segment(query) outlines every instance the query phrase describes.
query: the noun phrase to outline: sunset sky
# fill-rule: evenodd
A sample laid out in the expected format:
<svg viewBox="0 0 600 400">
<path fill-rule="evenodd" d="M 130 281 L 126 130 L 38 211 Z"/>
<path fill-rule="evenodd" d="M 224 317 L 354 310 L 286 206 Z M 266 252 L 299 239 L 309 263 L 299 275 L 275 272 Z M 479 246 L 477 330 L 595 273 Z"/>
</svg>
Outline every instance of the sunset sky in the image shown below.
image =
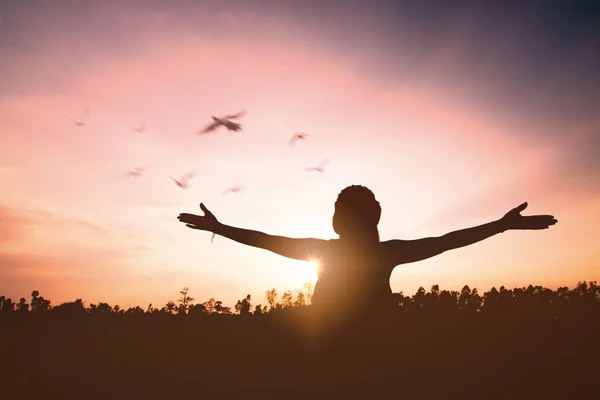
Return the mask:
<svg viewBox="0 0 600 400">
<path fill-rule="evenodd" d="M 391 280 L 392 290 L 412 294 L 420 286 L 459 289 L 466 284 L 480 288 L 537 284 L 552 288 L 575 285 L 579 280 L 600 280 L 600 13 L 573 1 L 555 2 L 460 2 L 228 0 L 212 1 L 67 1 L 1 0 L 0 9 L 0 294 L 19 300 L 36 289 L 54 304 L 81 298 L 90 303 L 162 306 L 186 285 L 199 303 L 213 297 L 231 306 L 247 294 L 264 304 L 265 289 L 296 290 L 316 274 L 308 263 L 286 259 L 263 250 L 246 247 L 219 236 L 211 243 L 210 233 L 190 230 L 176 219 L 179 212 L 199 213 L 200 200 L 225 224 L 294 237 L 336 238 L 330 222 L 337 193 L 352 183 L 372 188 L 383 209 L 380 230 L 382 240 L 430 237 L 496 220 L 525 200 L 530 204 L 523 214 L 553 214 L 560 222 L 546 231 L 511 231 L 421 262 L 396 267 Z M 246 110 L 240 133 L 220 129 L 207 137 L 193 134 L 217 116 Z M 199 173 L 185 190 L 175 186 L 168 176 L 179 177 L 191 171 Z M 314 135 L 290 148 L 288 139 L 299 130 Z M 77 116 L 84 109 L 90 110 L 85 126 L 76 126 L 66 115 Z M 122 177 L 127 169 L 149 167 L 140 180 Z M 302 170 L 325 159 L 331 160 L 324 174 Z M 243 193 L 223 195 L 222 190 L 235 185 L 245 186 Z M 148 130 L 140 134 L 133 129 L 144 122 Z"/>
</svg>

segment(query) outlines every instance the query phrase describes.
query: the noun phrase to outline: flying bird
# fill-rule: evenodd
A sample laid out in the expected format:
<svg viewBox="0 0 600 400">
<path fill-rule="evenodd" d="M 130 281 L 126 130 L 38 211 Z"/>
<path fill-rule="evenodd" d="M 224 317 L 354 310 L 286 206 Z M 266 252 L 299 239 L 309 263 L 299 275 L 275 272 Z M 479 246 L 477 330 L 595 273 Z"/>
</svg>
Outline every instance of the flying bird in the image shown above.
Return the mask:
<svg viewBox="0 0 600 400">
<path fill-rule="evenodd" d="M 142 123 L 133 129 L 138 133 L 142 133 L 146 131 L 146 124 L 144 123 Z"/>
<path fill-rule="evenodd" d="M 246 114 L 246 111 L 241 111 L 241 112 L 234 114 L 224 116 L 219 118 L 212 115 L 213 122 L 209 125 L 202 129 L 196 132 L 199 135 L 204 135 L 214 131 L 221 126 L 227 127 L 227 130 L 236 132 L 241 131 L 241 124 L 233 122 L 231 120 L 239 118 Z"/>
<path fill-rule="evenodd" d="M 188 173 L 178 180 L 170 176 L 169 176 L 174 182 L 177 186 L 183 189 L 185 189 L 189 187 L 189 182 L 192 178 L 196 176 L 196 172 L 190 172 Z"/>
<path fill-rule="evenodd" d="M 75 118 L 65 114 L 65 116 L 70 119 L 78 126 L 83 126 L 85 125 L 85 121 L 87 117 L 89 114 L 89 110 L 85 109 L 87 110 L 83 110 L 80 116 L 81 117 Z"/>
<path fill-rule="evenodd" d="M 136 178 L 143 176 L 143 172 L 148 169 L 144 167 L 137 167 L 130 170 L 125 173 L 125 176 Z"/>
<path fill-rule="evenodd" d="M 300 140 L 305 140 L 312 135 L 302 132 L 297 132 L 299 133 L 295 133 L 290 139 L 289 142 L 289 146 L 294 146 L 297 141 Z"/>
<path fill-rule="evenodd" d="M 325 172 L 325 167 L 329 162 L 329 160 L 324 160 L 316 167 L 309 167 L 304 169 L 307 171 L 314 171 L 318 172 L 322 174 Z"/>
<path fill-rule="evenodd" d="M 245 188 L 242 186 L 233 186 L 235 187 L 231 187 L 223 191 L 223 194 L 235 193 L 239 193 Z"/>
</svg>

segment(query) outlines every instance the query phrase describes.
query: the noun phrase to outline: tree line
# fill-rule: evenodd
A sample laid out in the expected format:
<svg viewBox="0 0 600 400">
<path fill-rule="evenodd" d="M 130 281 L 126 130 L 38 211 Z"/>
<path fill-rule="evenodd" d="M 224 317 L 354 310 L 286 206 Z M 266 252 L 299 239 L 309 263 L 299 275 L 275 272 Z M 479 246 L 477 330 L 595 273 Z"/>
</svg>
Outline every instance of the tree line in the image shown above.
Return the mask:
<svg viewBox="0 0 600 400">
<path fill-rule="evenodd" d="M 554 318 L 574 310 L 583 311 L 592 309 L 597 310 L 600 303 L 600 288 L 595 281 L 580 281 L 572 290 L 564 286 L 554 290 L 539 286 L 530 285 L 526 287 L 508 289 L 502 286 L 498 289 L 494 287 L 485 293 L 481 293 L 476 289 L 465 285 L 460 291 L 452 290 L 440 290 L 439 285 L 433 285 L 429 291 L 421 287 L 411 296 L 407 296 L 400 292 L 393 295 L 397 302 L 399 311 L 415 314 L 432 312 L 449 315 L 457 313 L 491 313 L 522 312 L 543 314 Z M 151 303 L 145 308 L 138 306 L 125 309 L 117 305 L 113 306 L 103 302 L 86 305 L 82 298 L 54 306 L 36 290 L 32 291 L 30 303 L 24 296 L 17 302 L 4 296 L 0 296 L 0 316 L 15 313 L 38 313 L 47 312 L 67 314 L 121 314 L 130 315 L 153 314 L 184 315 L 250 315 L 259 316 L 285 309 L 306 307 L 310 305 L 313 288 L 312 282 L 307 282 L 295 295 L 289 290 L 280 295 L 274 288 L 265 292 L 266 304 L 252 304 L 251 294 L 239 300 L 232 308 L 213 298 L 201 303 L 194 303 L 195 299 L 191 297 L 187 286 L 181 290 L 177 301 L 170 300 L 163 307 L 155 307 Z"/>
</svg>

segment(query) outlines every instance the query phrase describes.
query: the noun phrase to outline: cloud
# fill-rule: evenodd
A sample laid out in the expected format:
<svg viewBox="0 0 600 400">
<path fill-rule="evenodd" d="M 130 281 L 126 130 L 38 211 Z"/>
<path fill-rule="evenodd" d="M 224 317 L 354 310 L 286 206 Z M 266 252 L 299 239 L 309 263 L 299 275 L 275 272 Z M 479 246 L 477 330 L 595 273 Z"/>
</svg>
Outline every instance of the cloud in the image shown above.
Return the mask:
<svg viewBox="0 0 600 400">
<path fill-rule="evenodd" d="M 15 241 L 23 239 L 25 232 L 23 229 L 24 225 L 32 223 L 33 219 L 20 215 L 10 208 L 0 206 L 0 244 L 10 241 Z"/>
<path fill-rule="evenodd" d="M 117 286 L 121 283 L 131 281 L 136 274 L 135 262 L 148 254 L 151 249 L 134 241 L 123 242 L 118 234 L 113 233 L 106 227 L 85 220 L 62 215 L 58 212 L 36 209 L 30 210 L 0 206 L 0 294 L 16 298 L 28 295 L 33 290 L 39 290 L 54 302 L 69 301 L 77 297 L 86 297 L 86 293 L 90 293 L 97 298 L 107 286 Z M 92 236 L 84 240 L 78 240 L 86 233 Z M 90 240 L 95 236 L 100 240 Z M 119 233 L 129 233 L 116 230 Z"/>
<path fill-rule="evenodd" d="M 121 278 L 127 269 L 121 264 L 146 253 L 150 249 L 133 243 L 116 247 L 105 240 L 94 242 L 88 240 L 88 244 L 82 244 L 77 242 L 60 240 L 65 231 L 82 230 L 100 238 L 107 238 L 112 235 L 107 228 L 84 220 L 62 216 L 57 213 L 43 210 L 20 210 L 0 205 L 0 244 L 5 245 L 0 248 L 0 282 L 3 282 L 3 289 L 14 284 L 18 286 L 40 282 L 47 286 L 54 282 L 77 279 L 103 281 Z M 51 241 L 55 238 L 59 238 L 58 244 Z"/>
<path fill-rule="evenodd" d="M 76 297 L 85 297 L 85 292 L 89 292 L 90 288 L 100 286 L 104 288 L 108 285 L 125 281 L 131 276 L 132 270 L 128 266 L 128 262 L 148 250 L 144 248 L 136 247 L 125 248 L 117 250 L 108 248 L 74 247 L 64 252 L 60 255 L 53 255 L 30 253 L 14 253 L 0 252 L 0 294 L 10 297 L 17 298 L 28 295 L 32 290 L 39 290 L 46 298 L 50 298 L 54 303 L 72 300 Z"/>
<path fill-rule="evenodd" d="M 0 205 L 0 243 L 8 241 L 17 241 L 27 239 L 26 227 L 68 228 L 75 228 L 80 227 L 93 234 L 105 237 L 109 235 L 109 230 L 97 224 L 76 218 L 65 217 L 53 212 L 41 210 L 18 210 Z"/>
<path fill-rule="evenodd" d="M 74 225 L 83 227 L 96 235 L 107 236 L 109 235 L 109 230 L 97 224 L 81 220 L 75 219 L 61 218 L 57 218 L 53 224 L 63 224 L 67 226 Z"/>
</svg>

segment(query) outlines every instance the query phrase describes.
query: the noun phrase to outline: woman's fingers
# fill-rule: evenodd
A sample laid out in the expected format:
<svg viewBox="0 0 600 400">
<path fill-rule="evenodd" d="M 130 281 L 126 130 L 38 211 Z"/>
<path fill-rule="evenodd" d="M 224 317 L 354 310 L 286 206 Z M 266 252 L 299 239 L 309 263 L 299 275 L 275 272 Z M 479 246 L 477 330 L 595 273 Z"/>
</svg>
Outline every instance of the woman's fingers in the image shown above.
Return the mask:
<svg viewBox="0 0 600 400">
<path fill-rule="evenodd" d="M 529 203 L 525 202 L 520 205 L 514 208 L 512 211 L 516 213 L 520 213 L 521 212 L 527 208 L 528 204 Z"/>
<path fill-rule="evenodd" d="M 540 216 L 535 216 L 533 217 L 537 222 L 552 225 L 558 222 L 555 218 L 554 216 L 548 215 L 538 215 Z"/>
<path fill-rule="evenodd" d="M 549 215 L 537 215 L 531 216 L 522 217 L 523 224 L 523 228 L 528 229 L 546 229 L 550 226 L 554 225 L 558 222 L 553 216 Z"/>
<path fill-rule="evenodd" d="M 203 212 L 204 212 L 205 216 L 207 216 L 214 217 L 214 216 L 206 207 L 203 203 L 200 203 L 200 207 Z"/>
<path fill-rule="evenodd" d="M 196 223 L 204 217 L 202 217 L 197 215 L 189 214 L 181 214 L 178 216 L 178 220 L 181 222 L 188 223 Z"/>
</svg>

